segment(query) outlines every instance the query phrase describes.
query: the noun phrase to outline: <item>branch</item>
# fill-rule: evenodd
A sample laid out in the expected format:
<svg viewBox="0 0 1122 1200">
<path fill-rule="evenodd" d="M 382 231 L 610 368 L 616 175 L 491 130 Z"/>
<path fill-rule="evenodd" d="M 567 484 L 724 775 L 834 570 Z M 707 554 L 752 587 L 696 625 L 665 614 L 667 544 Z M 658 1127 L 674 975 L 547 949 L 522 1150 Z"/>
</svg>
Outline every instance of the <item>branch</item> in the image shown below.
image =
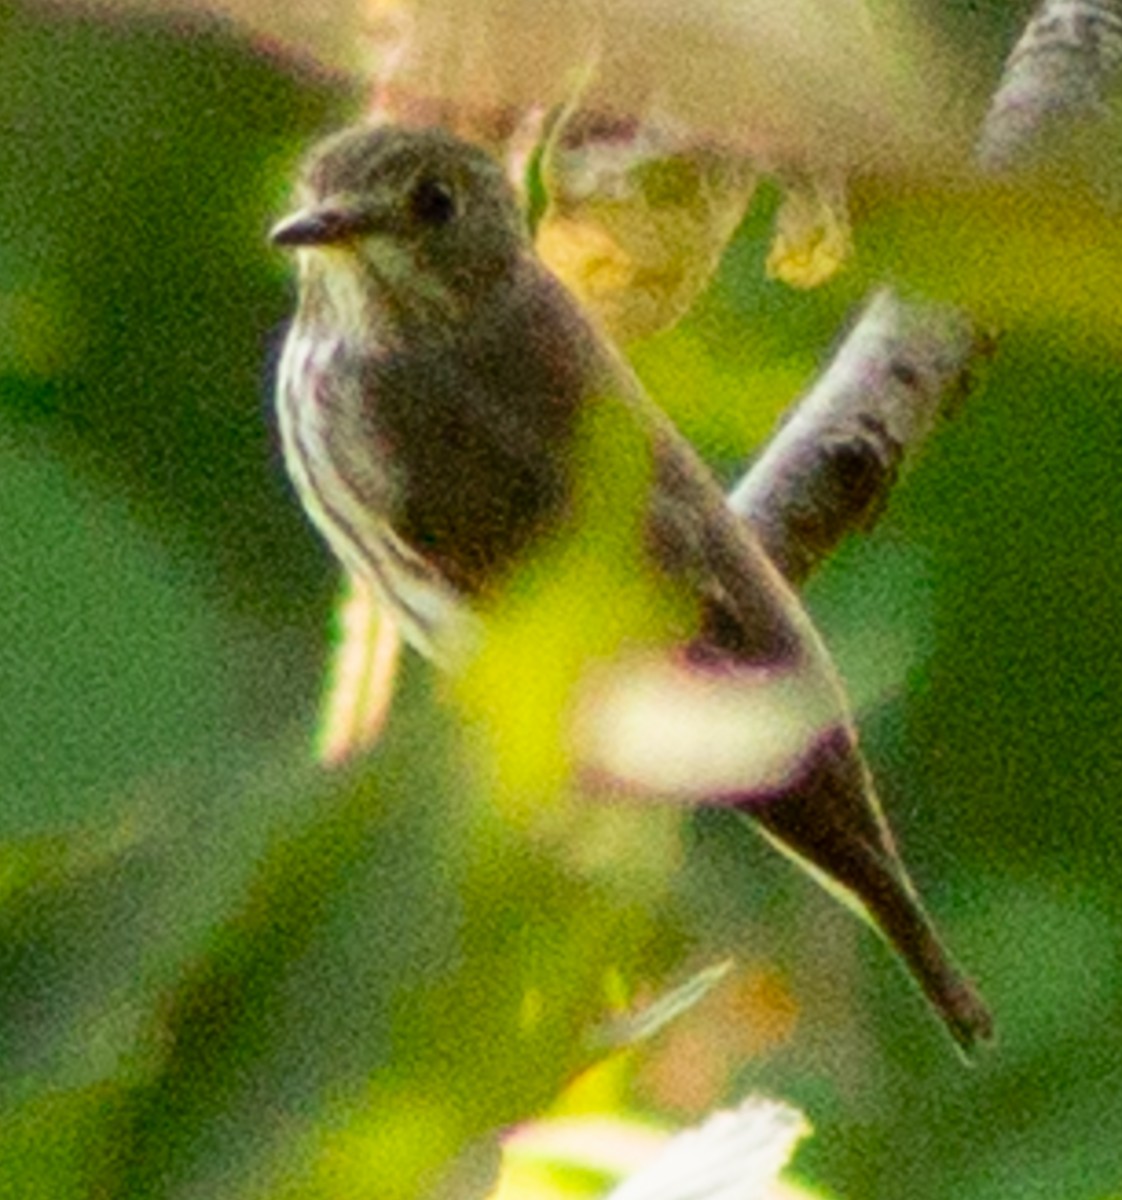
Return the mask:
<svg viewBox="0 0 1122 1200">
<path fill-rule="evenodd" d="M 1101 116 L 1122 64 L 1122 2 L 1118 0 L 1043 0 L 1009 57 L 1002 78 L 985 119 L 977 151 L 979 165 L 986 171 L 1006 170 L 1025 161 L 1040 148 L 1047 134 L 1080 118 Z"/>
<path fill-rule="evenodd" d="M 796 408 L 728 499 L 734 511 L 752 524 L 774 561 L 789 581 L 799 586 L 851 530 L 870 528 L 878 517 L 906 459 L 912 457 L 943 417 L 951 414 L 972 384 L 974 366 L 988 348 L 963 316 L 946 308 L 907 305 L 887 289 L 878 292 L 824 374 Z"/>
<path fill-rule="evenodd" d="M 915 455 L 942 417 L 954 411 L 972 386 L 976 367 L 992 348 L 992 339 L 975 329 L 967 315 L 931 305 L 910 305 L 885 290 L 877 293 L 827 369 L 730 494 L 729 505 L 755 528 L 773 559 L 791 582 L 799 586 L 850 532 L 870 528 L 882 512 L 902 466 Z M 1027 160 L 1059 124 L 1102 115 L 1122 65 L 1122 0 L 1043 0 L 1009 57 L 984 121 L 976 156 L 979 169 L 1002 173 Z"/>
</svg>

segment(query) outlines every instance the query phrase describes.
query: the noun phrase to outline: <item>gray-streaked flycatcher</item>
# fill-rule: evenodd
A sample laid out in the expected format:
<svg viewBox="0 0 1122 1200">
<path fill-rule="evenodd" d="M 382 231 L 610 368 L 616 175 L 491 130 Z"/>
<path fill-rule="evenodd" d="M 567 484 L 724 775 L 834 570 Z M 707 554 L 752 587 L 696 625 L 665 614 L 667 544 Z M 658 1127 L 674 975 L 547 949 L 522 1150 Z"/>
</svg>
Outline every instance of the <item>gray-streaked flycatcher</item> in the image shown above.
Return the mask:
<svg viewBox="0 0 1122 1200">
<path fill-rule="evenodd" d="M 606 406 L 650 455 L 652 477 L 645 505 L 644 553 L 667 585 L 689 593 L 701 616 L 688 653 L 699 669 L 752 667 L 758 673 L 802 673 L 833 699 L 833 717 L 790 780 L 778 791 L 713 798 L 741 808 L 776 842 L 859 903 L 901 956 L 962 1049 L 991 1034 L 991 1018 L 981 998 L 950 962 L 894 849 L 833 668 L 799 601 L 762 550 L 752 532 L 734 517 L 713 477 L 643 390 L 626 363 L 534 252 L 515 196 L 495 159 L 441 130 L 361 126 L 339 133 L 314 150 L 302 172 L 297 210 L 274 227 L 272 241 L 298 251 L 301 294 L 281 365 L 278 406 L 287 465 L 310 516 L 349 570 L 365 579 L 414 646 L 437 660 L 453 657 L 458 637 L 517 567 L 563 527 L 575 501 L 580 426 L 593 406 Z"/>
</svg>

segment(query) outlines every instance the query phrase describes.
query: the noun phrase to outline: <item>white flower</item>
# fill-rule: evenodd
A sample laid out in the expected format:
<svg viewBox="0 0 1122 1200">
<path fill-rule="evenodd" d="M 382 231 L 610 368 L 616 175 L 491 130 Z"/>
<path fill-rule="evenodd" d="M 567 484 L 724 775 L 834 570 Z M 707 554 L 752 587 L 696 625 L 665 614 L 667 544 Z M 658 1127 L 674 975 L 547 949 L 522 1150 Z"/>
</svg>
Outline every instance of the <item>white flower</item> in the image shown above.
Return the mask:
<svg viewBox="0 0 1122 1200">
<path fill-rule="evenodd" d="M 801 1113 L 788 1105 L 751 1096 L 735 1109 L 717 1112 L 700 1124 L 669 1139 L 654 1159 L 607 1195 L 606 1200 L 763 1200 L 770 1195 L 780 1172 L 789 1161 L 798 1142 L 811 1131 L 809 1124 Z"/>
<path fill-rule="evenodd" d="M 700 1124 L 673 1135 L 631 1120 L 604 1117 L 560 1118 L 532 1123 L 513 1132 L 505 1142 L 506 1167 L 499 1188 L 491 1200 L 527 1200 L 531 1197 L 573 1195 L 569 1190 L 552 1191 L 540 1174 L 521 1175 L 517 1166 L 574 1167 L 623 1180 L 601 1200 L 782 1200 L 797 1200 L 805 1194 L 780 1182 L 779 1175 L 789 1161 L 799 1141 L 810 1132 L 810 1125 L 799 1111 L 783 1103 L 752 1096 L 733 1109 L 714 1113 Z"/>
</svg>

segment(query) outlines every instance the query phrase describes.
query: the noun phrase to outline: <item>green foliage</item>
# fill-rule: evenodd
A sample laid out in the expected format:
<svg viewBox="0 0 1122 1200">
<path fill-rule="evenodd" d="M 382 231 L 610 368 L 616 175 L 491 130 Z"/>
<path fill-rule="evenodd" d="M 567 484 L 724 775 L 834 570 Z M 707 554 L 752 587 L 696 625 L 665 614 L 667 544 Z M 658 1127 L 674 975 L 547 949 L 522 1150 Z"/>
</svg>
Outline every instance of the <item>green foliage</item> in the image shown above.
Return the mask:
<svg viewBox="0 0 1122 1200">
<path fill-rule="evenodd" d="M 981 304 L 1009 329 L 989 381 L 897 494 L 878 534 L 846 548 L 811 589 L 813 608 L 861 698 L 866 743 L 917 877 L 1000 1016 L 1001 1045 L 976 1072 L 964 1073 L 876 943 L 718 812 L 694 820 L 683 857 L 675 814 L 627 809 L 535 824 L 494 805 L 475 742 L 412 663 L 384 746 L 355 773 L 326 777 L 307 762 L 335 573 L 285 487 L 270 437 L 264 362 L 290 297 L 262 239 L 302 140 L 341 117 L 345 98 L 208 29 L 68 19 L 1 8 L 0 474 L 3 478 L 0 631 L 0 1195 L 63 1200 L 85 1196 L 410 1197 L 470 1145 L 487 1176 L 491 1131 L 541 1109 L 602 1047 L 641 983 L 653 987 L 730 954 L 773 964 L 796 1001 L 797 1032 L 779 1053 L 747 1062 L 730 1096 L 756 1086 L 803 1105 L 817 1130 L 798 1160 L 804 1173 L 839 1196 L 1100 1199 L 1119 1190 L 1122 1009 L 1119 792 L 1122 485 L 1113 279 L 1118 237 L 1094 191 L 1052 202 L 1052 192 L 870 196 L 858 224 L 860 268 L 817 293 L 795 295 L 764 279 L 770 201 L 754 209 L 711 292 L 686 324 L 638 351 L 652 389 L 710 455 L 732 469 L 823 358 L 868 273 Z M 578 637 L 598 635 L 576 604 L 557 603 Z M 573 562 L 574 588 L 599 586 Z"/>
<path fill-rule="evenodd" d="M 644 502 L 654 469 L 649 446 L 620 408 L 619 398 L 608 396 L 593 406 L 579 433 L 577 498 L 567 527 L 511 580 L 489 620 L 482 645 L 454 686 L 464 717 L 486 738 L 499 798 L 505 809 L 525 821 L 569 781 L 566 727 L 582 680 L 593 663 L 609 664 L 620 657 L 681 643 L 696 619 L 688 598 L 660 585 L 646 558 L 643 540 Z"/>
</svg>

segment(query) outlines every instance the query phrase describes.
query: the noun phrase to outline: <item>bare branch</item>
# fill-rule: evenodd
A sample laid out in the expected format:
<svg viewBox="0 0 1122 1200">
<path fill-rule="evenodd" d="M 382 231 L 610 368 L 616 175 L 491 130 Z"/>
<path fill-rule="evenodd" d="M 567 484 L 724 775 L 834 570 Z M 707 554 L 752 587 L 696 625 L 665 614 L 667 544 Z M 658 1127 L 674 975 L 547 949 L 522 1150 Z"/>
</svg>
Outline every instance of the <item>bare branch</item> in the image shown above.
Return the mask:
<svg viewBox="0 0 1122 1200">
<path fill-rule="evenodd" d="M 1122 66 L 1122 2 L 1118 0 L 1043 0 L 1007 61 L 1004 74 L 984 122 L 977 153 L 980 166 L 989 171 L 1004 170 L 1024 162 L 1038 148 L 1049 131 L 1080 118 L 1100 116 Z"/>
<path fill-rule="evenodd" d="M 730 506 L 756 528 L 770 554 L 792 583 L 799 584 L 853 531 L 870 528 L 883 509 L 901 467 L 915 454 L 942 416 L 953 410 L 971 386 L 974 370 L 993 342 L 973 328 L 967 316 L 941 307 L 908 305 L 887 290 L 877 293 L 827 369 L 731 493 Z M 1101 115 L 1122 67 L 1122 0 L 1043 0 L 1011 54 L 984 122 L 977 152 L 978 166 L 987 171 L 1006 171 L 1026 161 L 1058 124 Z"/>
<path fill-rule="evenodd" d="M 974 366 L 987 347 L 962 315 L 946 308 L 907 305 L 887 289 L 878 292 L 824 374 L 794 410 L 729 499 L 730 506 L 756 529 L 770 555 L 791 583 L 801 584 L 851 530 L 870 527 L 878 517 L 901 468 L 935 428 L 940 417 L 950 414 L 970 385 Z"/>
</svg>

